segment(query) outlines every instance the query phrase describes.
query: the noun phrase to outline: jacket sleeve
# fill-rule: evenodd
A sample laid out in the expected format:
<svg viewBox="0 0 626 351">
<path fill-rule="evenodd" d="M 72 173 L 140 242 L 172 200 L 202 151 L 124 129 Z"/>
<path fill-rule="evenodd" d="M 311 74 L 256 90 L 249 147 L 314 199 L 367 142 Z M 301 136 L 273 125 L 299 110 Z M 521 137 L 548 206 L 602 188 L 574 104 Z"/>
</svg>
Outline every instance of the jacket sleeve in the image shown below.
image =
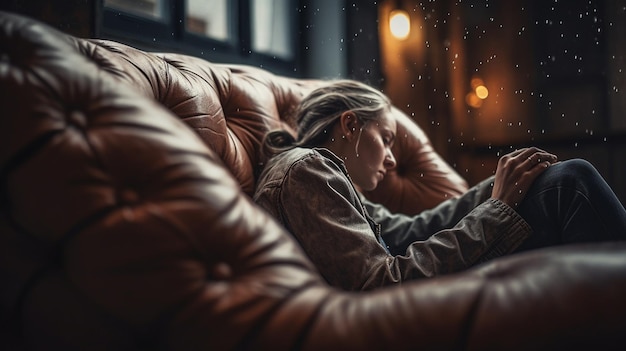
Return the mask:
<svg viewBox="0 0 626 351">
<path fill-rule="evenodd" d="M 382 235 L 392 255 L 402 255 L 412 242 L 425 240 L 437 232 L 454 227 L 464 217 L 474 209 L 491 197 L 494 177 L 490 177 L 471 188 L 462 195 L 445 201 L 431 209 L 425 210 L 416 215 L 410 216 L 399 213 L 392 213 L 385 206 L 370 201 L 361 195 L 363 205 L 374 221 L 382 225 Z"/>
<path fill-rule="evenodd" d="M 425 239 L 412 242 L 407 246 L 404 255 L 396 255 L 387 268 L 373 266 L 364 287 L 372 287 L 401 282 L 409 278 L 421 277 L 431 277 L 456 272 L 475 265 L 512 252 L 531 234 L 531 228 L 512 208 L 498 200 L 489 198 L 468 213 L 453 228 L 440 230 Z M 415 230 L 409 217 L 397 216 L 394 225 L 405 224 L 404 228 L 410 232 L 397 231 L 404 238 L 420 235 L 409 231 Z M 386 239 L 394 239 L 394 233 L 386 233 Z M 385 269 L 396 270 L 391 273 L 384 272 Z"/>
<path fill-rule="evenodd" d="M 415 242 L 409 245 L 404 255 L 390 255 L 379 243 L 366 218 L 360 199 L 349 179 L 338 165 L 322 156 L 313 154 L 311 156 L 295 163 L 286 174 L 277 196 L 277 200 L 283 223 L 298 240 L 310 258 L 330 284 L 349 290 L 371 289 L 411 279 L 430 277 L 441 274 L 452 273 L 469 267 L 483 259 L 499 246 L 493 244 L 504 241 L 516 246 L 514 240 L 503 240 L 511 237 L 521 242 L 528 227 L 507 205 L 495 200 L 487 201 L 468 214 L 456 227 L 441 231 L 424 241 Z"/>
</svg>

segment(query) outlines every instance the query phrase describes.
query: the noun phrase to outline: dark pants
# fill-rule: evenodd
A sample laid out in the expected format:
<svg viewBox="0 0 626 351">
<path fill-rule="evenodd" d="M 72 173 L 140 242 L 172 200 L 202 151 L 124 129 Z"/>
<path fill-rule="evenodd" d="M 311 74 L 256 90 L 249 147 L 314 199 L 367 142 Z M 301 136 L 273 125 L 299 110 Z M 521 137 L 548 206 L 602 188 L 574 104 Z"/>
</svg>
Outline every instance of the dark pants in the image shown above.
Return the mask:
<svg viewBox="0 0 626 351">
<path fill-rule="evenodd" d="M 528 193 L 517 209 L 518 213 L 528 222 L 533 229 L 533 233 L 521 246 L 517 251 L 522 251 L 542 247 L 561 244 L 617 240 L 626 240 L 626 211 L 609 186 L 597 171 L 589 162 L 578 159 L 559 162 L 551 166 L 535 180 Z"/>
</svg>

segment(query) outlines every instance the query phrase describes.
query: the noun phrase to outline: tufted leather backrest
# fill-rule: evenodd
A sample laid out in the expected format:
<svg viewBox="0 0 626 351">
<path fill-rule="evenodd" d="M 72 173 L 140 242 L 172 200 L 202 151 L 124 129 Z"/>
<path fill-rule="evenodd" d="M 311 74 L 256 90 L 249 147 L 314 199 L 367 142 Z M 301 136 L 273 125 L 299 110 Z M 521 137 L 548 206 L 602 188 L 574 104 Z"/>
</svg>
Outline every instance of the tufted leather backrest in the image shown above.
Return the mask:
<svg viewBox="0 0 626 351">
<path fill-rule="evenodd" d="M 552 249 L 497 260 L 481 268 L 454 275 L 358 294 L 341 292 L 327 286 L 291 236 L 251 202 L 223 164 L 221 158 L 180 119 L 151 99 L 147 86 L 121 82 L 84 54 L 84 43 L 31 20 L 0 12 L 0 350 L 219 350 L 234 349 L 287 350 L 411 350 L 547 350 L 588 347 L 606 350 L 624 348 L 626 323 L 626 246 L 622 243 Z"/>
<path fill-rule="evenodd" d="M 83 54 L 103 70 L 131 86 L 144 95 L 157 101 L 188 124 L 220 158 L 248 195 L 253 194 L 256 178 L 265 160 L 259 148 L 264 136 L 268 131 L 279 128 L 285 128 L 295 133 L 294 110 L 303 97 L 316 87 L 326 83 L 320 80 L 295 79 L 275 75 L 265 70 L 249 66 L 217 64 L 198 58 L 177 54 L 158 54 L 145 52 L 113 41 L 77 39 L 76 43 Z M 467 190 L 467 184 L 433 149 L 429 139 L 422 130 L 399 109 L 393 109 L 398 122 L 398 136 L 394 151 L 398 165 L 375 191 L 366 194 L 370 199 L 384 204 L 393 211 L 415 213 L 434 206 L 447 198 L 457 196 Z"/>
</svg>

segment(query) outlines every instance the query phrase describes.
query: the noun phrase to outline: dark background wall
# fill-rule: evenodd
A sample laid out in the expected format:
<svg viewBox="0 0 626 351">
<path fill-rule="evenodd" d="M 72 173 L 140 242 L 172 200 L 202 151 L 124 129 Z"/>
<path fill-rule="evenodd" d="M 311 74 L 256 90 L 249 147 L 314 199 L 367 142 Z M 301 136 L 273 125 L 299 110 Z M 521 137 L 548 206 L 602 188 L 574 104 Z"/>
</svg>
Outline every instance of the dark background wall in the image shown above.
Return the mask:
<svg viewBox="0 0 626 351">
<path fill-rule="evenodd" d="M 65 32 L 81 37 L 92 37 L 96 35 L 99 27 L 99 9 L 101 0 L 53 0 L 49 1 L 41 0 L 26 1 L 20 0 L 3 0 L 0 4 L 0 10 L 8 11 L 23 14 L 43 21 Z"/>
<path fill-rule="evenodd" d="M 555 153 L 563 159 L 581 157 L 590 160 L 602 173 L 624 203 L 626 199 L 626 121 L 625 76 L 626 0 L 579 0 L 557 1 L 542 0 L 494 1 L 437 1 L 431 2 L 406 0 L 398 2 L 411 14 L 412 28 L 410 37 L 403 41 L 392 38 L 386 26 L 381 26 L 381 51 L 385 81 L 384 88 L 388 95 L 426 130 L 438 150 L 472 184 L 492 174 L 499 156 L 516 148 L 534 145 Z M 466 95 L 472 91 L 471 80 L 476 77 L 480 78 L 489 90 L 489 95 L 477 109 L 466 104 Z M 381 19 L 398 3 L 393 1 L 385 1 L 380 8 Z"/>
<path fill-rule="evenodd" d="M 497 160 L 502 154 L 519 147 L 537 145 L 557 154 L 562 158 L 583 157 L 595 164 L 624 203 L 626 199 L 626 102 L 622 95 L 626 92 L 626 0 L 573 0 L 563 1 L 541 0 L 453 0 L 425 1 L 415 0 L 343 1 L 302 0 L 295 2 L 301 9 L 298 21 L 298 70 L 287 73 L 300 77 L 327 78 L 346 77 L 358 79 L 380 88 L 427 132 L 438 151 L 472 184 L 493 173 Z M 42 20 L 66 32 L 83 37 L 106 37 L 102 29 L 101 0 L 4 0 L 0 9 L 23 13 Z M 389 33 L 388 14 L 396 6 L 407 10 L 411 18 L 411 35 L 405 40 L 394 39 Z M 490 94 L 477 109 L 466 104 L 466 95 L 472 91 L 471 78 L 481 78 Z M 215 61 L 229 61 L 229 55 L 203 57 Z M 156 47 L 161 50 L 176 50 L 158 43 Z"/>
</svg>

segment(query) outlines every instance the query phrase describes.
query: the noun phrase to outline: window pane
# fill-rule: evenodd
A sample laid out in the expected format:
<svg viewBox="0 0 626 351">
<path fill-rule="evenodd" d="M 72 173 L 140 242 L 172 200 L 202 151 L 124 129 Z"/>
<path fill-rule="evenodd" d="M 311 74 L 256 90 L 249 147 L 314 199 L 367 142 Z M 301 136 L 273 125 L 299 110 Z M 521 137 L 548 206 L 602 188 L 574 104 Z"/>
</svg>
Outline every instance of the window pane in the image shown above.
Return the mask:
<svg viewBox="0 0 626 351">
<path fill-rule="evenodd" d="M 229 15 L 228 0 L 187 0 L 186 5 L 186 30 L 190 32 L 206 36 L 218 40 L 225 41 L 230 38 L 229 28 L 230 26 Z"/>
<path fill-rule="evenodd" d="M 291 13 L 292 0 L 251 0 L 252 22 L 252 47 L 253 51 L 272 55 L 285 59 L 291 59 L 293 56 L 293 50 L 290 37 L 292 31 L 290 18 L 295 15 Z"/>
<path fill-rule="evenodd" d="M 116 9 L 145 17 L 156 19 L 163 19 L 164 15 L 163 11 L 165 0 L 104 0 L 104 6 Z"/>
</svg>

